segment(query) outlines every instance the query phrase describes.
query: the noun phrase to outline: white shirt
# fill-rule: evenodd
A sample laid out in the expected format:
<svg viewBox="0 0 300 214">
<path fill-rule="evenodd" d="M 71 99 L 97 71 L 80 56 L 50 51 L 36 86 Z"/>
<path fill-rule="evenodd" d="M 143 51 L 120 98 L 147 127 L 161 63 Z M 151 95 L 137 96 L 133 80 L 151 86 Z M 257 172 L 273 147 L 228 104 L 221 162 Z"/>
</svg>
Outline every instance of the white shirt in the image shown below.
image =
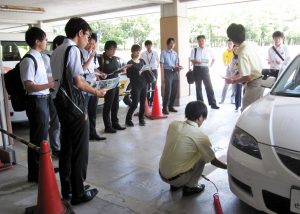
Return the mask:
<svg viewBox="0 0 300 214">
<path fill-rule="evenodd" d="M 209 65 L 213 59 L 215 59 L 214 55 L 211 49 L 207 47 L 202 48 L 198 47 L 197 46 L 196 59 L 194 56 L 195 49 L 194 47 L 191 51 L 190 60 L 196 60 L 201 62 L 201 64 L 194 65 L 197 66 L 209 66 Z"/>
<path fill-rule="evenodd" d="M 66 38 L 63 43 L 54 50 L 51 56 L 50 62 L 51 66 L 53 79 L 55 80 L 55 89 L 54 96 L 55 96 L 59 88 L 61 79 L 62 79 L 62 75 L 64 67 L 64 57 L 67 47 L 72 45 L 76 45 L 76 43 L 70 39 Z M 70 50 L 67 62 L 67 71 L 71 72 L 73 78 L 83 73 L 83 69 L 81 60 L 81 56 L 79 48 L 74 46 Z"/>
<path fill-rule="evenodd" d="M 268 60 L 270 64 L 270 68 L 272 69 L 281 70 L 285 68 L 289 62 L 290 60 L 290 58 L 287 47 L 287 46 L 282 44 L 278 47 L 277 47 L 274 45 L 275 48 L 282 57 L 283 57 L 284 61 L 283 63 L 279 64 L 276 63 L 276 61 L 283 61 L 280 58 L 273 49 L 272 47 L 269 48 L 268 53 Z"/>
<path fill-rule="evenodd" d="M 159 57 L 157 52 L 152 50 L 151 52 L 145 51 L 141 53 L 141 57 L 146 63 L 146 65 L 150 65 L 152 70 L 157 70 L 159 66 L 159 61 L 160 63 Z"/>
<path fill-rule="evenodd" d="M 33 56 L 36 60 L 37 64 L 37 70 L 35 70 L 35 66 L 34 61 L 30 58 L 27 57 L 23 59 L 21 63 L 20 64 L 20 72 L 21 80 L 23 84 L 23 85 L 25 89 L 24 82 L 26 81 L 30 81 L 37 85 L 47 84 L 48 80 L 45 66 L 42 57 L 41 53 L 33 49 L 29 49 L 31 50 L 27 53 Z M 45 89 L 40 91 L 28 92 L 29 95 L 45 95 L 49 94 L 49 89 Z"/>
<path fill-rule="evenodd" d="M 46 71 L 47 74 L 51 74 L 52 76 L 52 72 L 50 64 L 50 57 L 46 54 L 42 53 L 42 57 Z"/>
<path fill-rule="evenodd" d="M 94 58 L 87 68 L 88 69 L 84 71 L 85 79 L 87 81 L 91 83 L 96 81 L 95 69 L 99 68 L 99 66 L 98 59 L 94 57 Z M 85 64 L 88 60 L 90 56 L 90 53 L 85 49 L 81 50 L 81 51 L 83 55 L 84 62 Z"/>
</svg>

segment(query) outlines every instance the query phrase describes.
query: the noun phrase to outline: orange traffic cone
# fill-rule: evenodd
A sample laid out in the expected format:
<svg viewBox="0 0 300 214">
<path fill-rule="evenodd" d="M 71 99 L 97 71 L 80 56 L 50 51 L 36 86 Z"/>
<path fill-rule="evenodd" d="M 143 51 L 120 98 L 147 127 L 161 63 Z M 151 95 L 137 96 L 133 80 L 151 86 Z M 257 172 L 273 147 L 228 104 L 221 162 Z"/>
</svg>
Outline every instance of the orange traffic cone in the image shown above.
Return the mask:
<svg viewBox="0 0 300 214">
<path fill-rule="evenodd" d="M 147 98 L 146 97 L 145 104 L 145 109 L 144 116 L 149 117 L 151 113 L 150 112 Z M 139 114 L 139 112 L 138 112 L 134 114 L 134 116 L 138 116 Z"/>
<path fill-rule="evenodd" d="M 74 213 L 70 206 L 67 202 L 63 202 L 60 197 L 60 195 L 57 184 L 53 166 L 50 154 L 49 146 L 47 141 L 43 141 L 41 144 L 40 149 L 39 175 L 38 190 L 38 195 L 37 206 L 31 207 L 26 209 L 26 214 L 32 213 L 39 214 L 59 214 Z"/>
<path fill-rule="evenodd" d="M 160 104 L 158 90 L 157 86 L 156 85 L 154 92 L 153 103 L 151 116 L 150 114 L 149 118 L 154 120 L 155 119 L 160 119 L 167 118 L 167 115 L 162 114 L 162 112 Z"/>
</svg>

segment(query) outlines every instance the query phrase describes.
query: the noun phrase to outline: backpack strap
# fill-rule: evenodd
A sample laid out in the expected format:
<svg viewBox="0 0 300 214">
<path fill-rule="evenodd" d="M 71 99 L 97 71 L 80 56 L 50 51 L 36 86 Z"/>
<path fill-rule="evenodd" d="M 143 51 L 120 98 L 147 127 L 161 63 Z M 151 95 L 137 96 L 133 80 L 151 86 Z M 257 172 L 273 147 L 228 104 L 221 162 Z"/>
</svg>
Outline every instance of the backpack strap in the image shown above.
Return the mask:
<svg viewBox="0 0 300 214">
<path fill-rule="evenodd" d="M 272 46 L 272 48 L 277 55 L 279 56 L 282 61 L 284 61 L 284 59 L 280 53 L 278 52 L 274 46 Z"/>
<path fill-rule="evenodd" d="M 34 58 L 35 57 L 30 54 L 25 54 L 23 58 L 22 57 L 21 61 L 26 58 L 29 58 L 33 60 L 35 68 L 35 74 L 36 76 L 37 69 L 37 65 L 38 67 L 36 59 Z"/>
</svg>

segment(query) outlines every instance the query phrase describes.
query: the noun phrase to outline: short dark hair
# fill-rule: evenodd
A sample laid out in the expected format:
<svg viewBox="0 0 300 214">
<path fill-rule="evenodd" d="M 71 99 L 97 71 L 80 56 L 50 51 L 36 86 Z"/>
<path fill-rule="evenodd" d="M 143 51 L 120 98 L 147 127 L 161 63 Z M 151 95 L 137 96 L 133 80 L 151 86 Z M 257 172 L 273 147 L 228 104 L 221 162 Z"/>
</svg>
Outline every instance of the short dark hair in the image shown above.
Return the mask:
<svg viewBox="0 0 300 214">
<path fill-rule="evenodd" d="M 55 37 L 53 41 L 52 48 L 54 50 L 60 45 L 61 45 L 66 37 L 67 36 L 59 35 Z"/>
<path fill-rule="evenodd" d="M 274 40 L 275 37 L 279 37 L 284 38 L 284 36 L 283 32 L 279 31 L 275 31 L 272 36 Z"/>
<path fill-rule="evenodd" d="M 137 44 L 133 44 L 135 45 L 132 45 L 131 50 L 131 52 L 140 51 L 141 50 L 141 46 Z"/>
<path fill-rule="evenodd" d="M 167 45 L 169 45 L 172 41 L 175 42 L 175 39 L 173 38 L 168 38 L 167 41 Z"/>
<path fill-rule="evenodd" d="M 188 120 L 195 121 L 200 117 L 203 117 L 203 119 L 206 119 L 208 114 L 206 104 L 201 101 L 193 101 L 189 103 L 188 103 L 185 109 L 185 116 Z"/>
<path fill-rule="evenodd" d="M 228 38 L 232 40 L 232 41 L 240 44 L 245 41 L 245 30 L 244 26 L 240 24 L 232 23 L 232 25 L 231 23 L 227 29 L 227 34 Z"/>
<path fill-rule="evenodd" d="M 146 40 L 144 44 L 145 46 L 152 45 L 152 41 L 150 40 Z"/>
<path fill-rule="evenodd" d="M 104 50 L 107 51 L 112 48 L 117 48 L 117 43 L 115 41 L 111 40 L 107 41 L 106 41 L 104 46 Z"/>
<path fill-rule="evenodd" d="M 69 38 L 73 39 L 80 30 L 82 30 L 84 33 L 88 31 L 90 32 L 92 31 L 91 28 L 87 22 L 83 19 L 79 17 L 72 17 L 67 23 L 65 27 L 66 36 Z"/>
<path fill-rule="evenodd" d="M 25 34 L 25 40 L 28 45 L 32 48 L 34 47 L 35 43 L 36 40 L 43 41 L 46 37 L 46 33 L 41 29 L 37 27 L 32 27 L 28 29 Z"/>
<path fill-rule="evenodd" d="M 198 37 L 197 35 L 197 40 L 200 39 L 206 39 L 205 36 L 206 35 L 199 35 Z"/>
<path fill-rule="evenodd" d="M 97 42 L 98 37 L 96 33 L 92 33 L 90 39 L 96 40 L 94 41 Z"/>
</svg>

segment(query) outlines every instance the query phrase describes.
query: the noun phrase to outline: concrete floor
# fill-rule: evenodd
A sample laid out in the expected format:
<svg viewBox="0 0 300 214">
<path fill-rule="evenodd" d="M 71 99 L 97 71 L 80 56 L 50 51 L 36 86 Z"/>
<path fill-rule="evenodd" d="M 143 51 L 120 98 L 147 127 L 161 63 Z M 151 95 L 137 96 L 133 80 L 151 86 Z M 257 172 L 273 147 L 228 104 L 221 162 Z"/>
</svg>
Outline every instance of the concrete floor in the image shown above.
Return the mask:
<svg viewBox="0 0 300 214">
<path fill-rule="evenodd" d="M 198 182 L 207 185 L 205 190 L 201 195 L 182 198 L 181 191 L 171 193 L 167 184 L 161 181 L 158 172 L 158 165 L 163 148 L 168 124 L 174 120 L 184 120 L 184 106 L 180 106 L 178 113 L 169 115 L 168 119 L 156 120 L 146 120 L 146 127 L 139 127 L 137 117 L 132 120 L 136 126 L 114 134 L 103 134 L 108 140 L 98 142 L 90 140 L 90 148 L 88 174 L 86 183 L 99 189 L 99 193 L 95 199 L 88 203 L 73 207 L 74 211 L 81 214 L 112 213 L 112 214 L 125 213 L 166 213 L 211 214 L 215 213 L 213 205 L 213 195 L 215 191 L 213 185 L 202 179 Z M 0 173 L 0 213 L 24 213 L 25 208 L 36 204 L 37 186 L 26 182 L 27 174 L 26 148 L 19 143 L 15 143 L 18 164 L 12 169 Z M 225 161 L 230 136 L 236 121 L 240 113 L 234 111 L 234 106 L 228 103 L 222 105 L 220 110 L 209 110 L 208 117 L 201 129 L 210 136 L 216 156 Z M 218 187 L 224 214 L 254 214 L 259 212 L 242 202 L 230 192 L 226 170 L 217 169 L 209 164 L 205 168 L 204 172 Z M 28 125 L 19 125 L 14 127 L 14 133 L 28 139 Z M 127 107 L 121 104 L 120 113 L 120 122 L 124 123 Z M 102 115 L 99 114 L 97 120 L 97 129 L 103 133 Z M 53 159 L 55 166 L 58 160 Z M 192 95 L 189 100 L 195 100 Z"/>
</svg>

